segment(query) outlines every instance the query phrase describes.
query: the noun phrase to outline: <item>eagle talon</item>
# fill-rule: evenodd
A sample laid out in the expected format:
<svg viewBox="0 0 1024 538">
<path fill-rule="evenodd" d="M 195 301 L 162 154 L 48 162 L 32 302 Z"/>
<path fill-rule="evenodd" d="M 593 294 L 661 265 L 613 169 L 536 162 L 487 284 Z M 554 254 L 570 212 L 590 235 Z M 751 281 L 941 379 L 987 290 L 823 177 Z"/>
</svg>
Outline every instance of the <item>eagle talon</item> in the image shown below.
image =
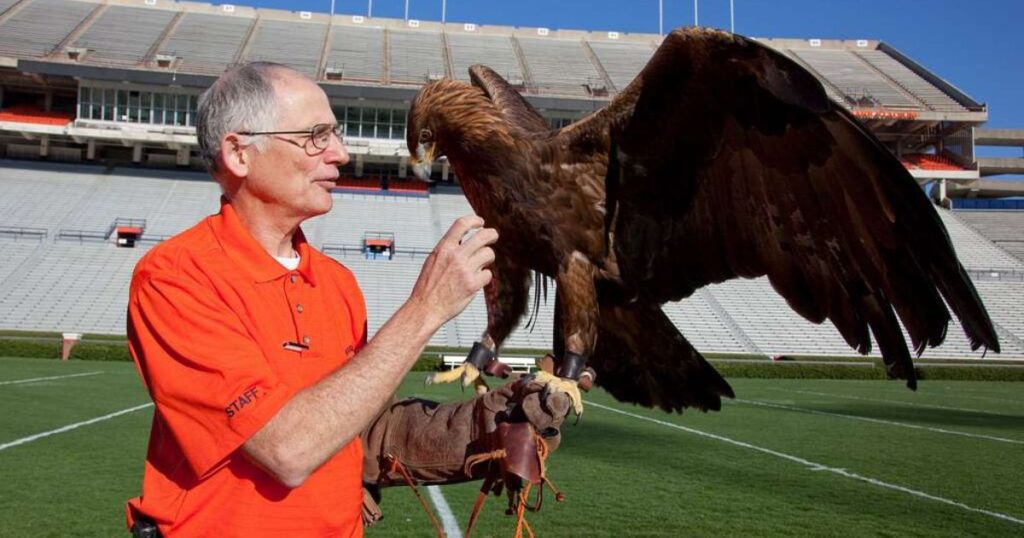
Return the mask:
<svg viewBox="0 0 1024 538">
<path fill-rule="evenodd" d="M 571 403 L 571 407 L 577 416 L 577 424 L 583 412 L 582 397 L 577 382 L 574 380 L 562 378 L 540 370 L 536 375 L 536 381 L 544 385 L 542 396 L 544 401 L 551 393 L 561 392 L 566 394 Z"/>
<path fill-rule="evenodd" d="M 480 370 L 468 363 L 464 363 L 459 366 L 447 371 L 434 373 L 426 378 L 425 383 L 427 385 L 456 382 L 454 381 L 459 380 L 463 388 L 473 385 L 476 391 L 481 394 L 487 391 L 487 386 L 481 376 Z"/>
</svg>

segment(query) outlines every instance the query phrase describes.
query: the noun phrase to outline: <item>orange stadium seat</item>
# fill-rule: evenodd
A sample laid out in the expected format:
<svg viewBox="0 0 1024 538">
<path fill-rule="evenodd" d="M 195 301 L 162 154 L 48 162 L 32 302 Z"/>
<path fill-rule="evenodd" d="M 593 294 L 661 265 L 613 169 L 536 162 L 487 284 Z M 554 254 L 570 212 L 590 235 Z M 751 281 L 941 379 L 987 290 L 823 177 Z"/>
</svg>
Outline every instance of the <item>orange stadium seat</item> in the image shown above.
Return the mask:
<svg viewBox="0 0 1024 538">
<path fill-rule="evenodd" d="M 337 182 L 337 188 L 343 190 L 350 190 L 374 192 L 381 191 L 382 187 L 380 180 L 376 179 L 368 179 L 345 177 L 340 177 Z"/>
<path fill-rule="evenodd" d="M 388 183 L 388 190 L 396 192 L 419 194 L 426 194 L 428 191 L 428 185 L 426 182 L 415 180 L 390 179 Z"/>
<path fill-rule="evenodd" d="M 64 126 L 73 121 L 75 117 L 73 113 L 50 112 L 45 112 L 34 107 L 26 105 L 20 105 L 0 110 L 0 121 L 27 123 Z"/>
<path fill-rule="evenodd" d="M 934 170 L 937 171 L 959 171 L 964 169 L 955 163 L 952 159 L 942 155 L 928 154 L 904 154 L 901 159 L 905 167 L 909 169 Z"/>
</svg>

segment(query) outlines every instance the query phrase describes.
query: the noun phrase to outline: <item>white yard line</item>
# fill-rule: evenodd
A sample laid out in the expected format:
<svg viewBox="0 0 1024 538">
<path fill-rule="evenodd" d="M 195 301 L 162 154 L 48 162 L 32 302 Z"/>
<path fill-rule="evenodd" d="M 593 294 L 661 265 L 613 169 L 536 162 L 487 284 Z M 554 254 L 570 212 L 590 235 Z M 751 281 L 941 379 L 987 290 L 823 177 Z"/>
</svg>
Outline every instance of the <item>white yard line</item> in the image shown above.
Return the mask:
<svg viewBox="0 0 1024 538">
<path fill-rule="evenodd" d="M 793 406 L 750 400 L 742 400 L 736 399 L 737 403 L 794 411 L 811 414 L 843 418 L 911 429 L 923 430 L 938 433 L 948 434 L 1007 443 L 1024 445 L 1024 440 L 1017 440 L 981 434 L 977 434 L 947 429 L 923 426 L 900 422 L 846 414 L 821 411 Z"/>
<path fill-rule="evenodd" d="M 834 393 L 829 393 L 773 387 L 772 390 L 810 395 L 814 395 L 835 398 L 847 399 L 883 403 L 890 403 L 913 407 L 929 408 L 990 415 L 999 416 L 1007 416 L 1003 414 L 988 411 L 930 404 L 874 398 L 870 398 Z"/>
<path fill-rule="evenodd" d="M 44 377 L 25 379 L 4 381 L 0 381 L 0 385 L 7 385 L 45 381 L 78 377 L 88 376 L 102 374 L 102 371 L 92 371 L 94 372 L 89 372 L 56 376 Z"/>
<path fill-rule="evenodd" d="M 103 421 L 152 406 L 152 402 L 125 409 L 84 421 L 68 425 L 52 430 L 36 434 L 6 443 L 0 444 L 0 451 L 31 442 L 50 436 L 70 431 L 80 427 L 89 425 Z"/>
<path fill-rule="evenodd" d="M 828 472 L 881 487 L 897 491 L 921 498 L 930 500 L 1017 524 L 1024 525 L 1024 520 L 1006 514 L 972 507 L 962 503 L 895 484 L 864 476 L 839 468 L 830 467 L 788 454 L 761 447 L 726 437 L 632 413 L 611 407 L 588 401 L 586 405 L 606 410 L 629 417 L 654 423 L 671 428 L 771 455 L 802 465 L 813 471 L 821 471 Z"/>
<path fill-rule="evenodd" d="M 426 486 L 426 488 L 434 505 L 440 516 L 443 528 L 448 538 L 463 538 L 459 525 L 450 507 L 438 486 L 434 485 Z"/>
</svg>

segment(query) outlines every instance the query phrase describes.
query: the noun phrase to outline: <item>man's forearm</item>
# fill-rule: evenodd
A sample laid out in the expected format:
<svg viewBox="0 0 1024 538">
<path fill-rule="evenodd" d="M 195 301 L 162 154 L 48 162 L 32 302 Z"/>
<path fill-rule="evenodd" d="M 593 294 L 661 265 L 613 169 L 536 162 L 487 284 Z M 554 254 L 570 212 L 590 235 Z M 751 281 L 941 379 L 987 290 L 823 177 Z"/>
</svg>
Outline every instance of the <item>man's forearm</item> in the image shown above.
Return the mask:
<svg viewBox="0 0 1024 538">
<path fill-rule="evenodd" d="M 413 299 L 404 304 L 365 347 L 344 366 L 314 385 L 297 394 L 258 432 L 245 445 L 246 452 L 269 472 L 290 488 L 298 486 L 316 469 L 351 440 L 357 436 L 390 398 L 442 322 L 431 315 L 430 307 Z"/>
<path fill-rule="evenodd" d="M 315 385 L 297 394 L 260 430 L 245 443 L 244 449 L 251 458 L 286 485 L 296 487 L 343 446 L 360 433 L 390 397 L 435 332 L 447 321 L 463 310 L 477 292 L 490 282 L 492 275 L 485 267 L 494 261 L 494 251 L 489 246 L 497 240 L 497 231 L 483 228 L 463 241 L 469 231 L 483 226 L 483 220 L 471 214 L 457 219 L 426 260 L 409 299 L 364 348 L 344 366 Z"/>
</svg>

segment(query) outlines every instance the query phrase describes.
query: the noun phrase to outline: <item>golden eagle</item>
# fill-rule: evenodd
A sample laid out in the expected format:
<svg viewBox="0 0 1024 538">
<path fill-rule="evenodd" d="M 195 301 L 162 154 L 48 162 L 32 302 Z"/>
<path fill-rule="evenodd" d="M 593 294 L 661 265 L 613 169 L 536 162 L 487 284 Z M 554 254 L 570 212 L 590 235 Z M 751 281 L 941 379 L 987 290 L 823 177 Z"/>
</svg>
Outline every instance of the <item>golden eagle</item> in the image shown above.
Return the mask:
<svg viewBox="0 0 1024 538">
<path fill-rule="evenodd" d="M 488 317 L 487 330 L 467 361 L 473 374 L 493 356 L 527 309 L 531 269 L 556 280 L 554 351 L 562 381 L 578 379 L 585 363 L 597 372 L 597 382 L 620 400 L 677 411 L 687 407 L 718 410 L 721 396 L 734 397 L 731 388 L 678 331 L 659 306 L 686 297 L 707 284 L 765 275 L 794 310 L 813 323 L 830 320 L 852 348 L 869 353 L 874 335 L 889 374 L 916 388 L 912 357 L 897 320 L 902 320 L 916 354 L 943 342 L 950 318 L 946 303 L 958 317 L 974 349 L 999 350 L 997 336 L 983 304 L 958 259 L 936 211 L 899 161 L 845 109 L 830 101 L 817 79 L 785 56 L 744 37 L 710 29 L 689 28 L 671 32 L 636 79 L 605 108 L 556 131 L 508 83 L 486 66 L 470 68 L 472 85 L 444 79 L 424 86 L 410 106 L 407 141 L 414 171 L 421 177 L 436 157 L 446 155 L 472 208 L 499 232 L 492 281 L 485 289 Z"/>
</svg>

